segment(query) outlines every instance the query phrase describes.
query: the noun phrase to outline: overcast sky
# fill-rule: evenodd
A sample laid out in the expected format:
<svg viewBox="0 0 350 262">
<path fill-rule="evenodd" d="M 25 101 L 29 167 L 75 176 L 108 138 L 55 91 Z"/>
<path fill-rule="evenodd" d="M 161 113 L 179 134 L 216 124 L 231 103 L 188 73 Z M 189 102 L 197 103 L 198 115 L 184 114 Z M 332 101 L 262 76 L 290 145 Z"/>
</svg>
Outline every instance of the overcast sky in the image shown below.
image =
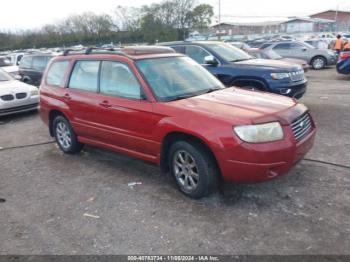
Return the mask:
<svg viewBox="0 0 350 262">
<path fill-rule="evenodd" d="M 76 14 L 88 11 L 93 11 L 99 13 L 112 13 L 113 9 L 118 5 L 139 6 L 153 2 L 159 2 L 161 1 L 143 0 L 84 0 L 24 0 L 7 0 L 1 1 L 0 24 L 0 29 L 19 29 L 36 28 L 48 23 L 53 23 L 71 14 Z M 271 16 L 291 16 L 296 15 L 300 16 L 328 9 L 337 9 L 335 8 L 350 10 L 350 0 L 282 0 L 221 0 L 222 12 L 223 16 L 222 21 L 229 21 L 231 16 L 258 16 L 262 17 Z M 218 4 L 219 0 L 198 0 L 196 1 L 210 4 L 215 7 L 215 13 L 218 14 Z"/>
</svg>

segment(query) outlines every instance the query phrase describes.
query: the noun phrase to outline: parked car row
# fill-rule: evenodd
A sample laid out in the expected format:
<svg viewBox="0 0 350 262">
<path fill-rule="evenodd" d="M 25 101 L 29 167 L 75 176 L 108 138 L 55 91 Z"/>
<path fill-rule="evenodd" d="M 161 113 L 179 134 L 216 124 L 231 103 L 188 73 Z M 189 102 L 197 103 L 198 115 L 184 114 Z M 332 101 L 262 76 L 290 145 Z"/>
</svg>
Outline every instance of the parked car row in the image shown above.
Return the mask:
<svg viewBox="0 0 350 262">
<path fill-rule="evenodd" d="M 209 41 L 203 41 L 191 42 L 187 41 L 183 42 L 164 43 L 160 45 L 171 47 L 178 52 L 186 55 L 205 67 L 210 72 L 214 75 L 226 86 L 235 86 L 253 90 L 265 91 L 296 98 L 301 98 L 306 91 L 307 83 L 303 68 L 300 65 L 279 61 L 263 59 L 258 59 L 237 48 L 225 43 Z"/>
<path fill-rule="evenodd" d="M 160 166 L 163 173 L 170 173 L 174 178 L 180 190 L 186 195 L 193 198 L 199 198 L 207 195 L 215 189 L 218 181 L 253 183 L 269 180 L 284 174 L 298 162 L 311 148 L 315 139 L 316 128 L 308 109 L 297 101 L 283 96 L 231 87 L 227 87 L 213 75 L 215 67 L 218 71 L 217 75 L 220 80 L 235 80 L 231 72 L 240 62 L 244 68 L 252 67 L 257 70 L 260 61 L 253 61 L 246 53 L 232 49 L 221 43 L 183 43 L 167 43 L 170 47 L 131 47 L 112 51 L 88 49 L 84 52 L 74 53 L 67 52 L 52 59 L 45 72 L 40 88 L 40 116 L 47 125 L 51 136 L 55 137 L 58 146 L 64 153 L 73 154 L 78 152 L 87 144 L 109 149 L 151 162 Z M 280 81 L 289 70 L 304 71 L 298 66 L 293 67 L 288 64 L 284 67 L 272 68 L 273 72 L 270 81 L 286 82 L 290 85 L 290 80 Z M 199 62 L 204 64 L 208 70 L 192 59 L 191 55 Z M 223 72 L 227 72 L 227 78 L 219 78 Z M 298 78 L 296 82 L 306 83 Z"/>
</svg>

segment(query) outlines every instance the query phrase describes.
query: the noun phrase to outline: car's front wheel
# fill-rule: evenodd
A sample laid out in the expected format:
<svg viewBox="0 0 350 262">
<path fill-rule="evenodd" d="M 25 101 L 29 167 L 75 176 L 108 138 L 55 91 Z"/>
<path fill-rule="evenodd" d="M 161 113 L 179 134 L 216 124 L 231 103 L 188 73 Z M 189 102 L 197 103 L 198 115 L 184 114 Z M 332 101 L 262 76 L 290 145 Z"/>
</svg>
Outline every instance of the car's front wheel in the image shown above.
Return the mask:
<svg viewBox="0 0 350 262">
<path fill-rule="evenodd" d="M 65 117 L 61 116 L 57 116 L 54 120 L 53 123 L 53 127 L 55 139 L 58 145 L 63 152 L 69 154 L 74 154 L 80 152 L 83 147 L 83 144 L 79 142 L 78 141 L 77 137 L 72 128 L 69 122 Z"/>
<path fill-rule="evenodd" d="M 326 59 L 323 57 L 316 57 L 314 58 L 313 58 L 311 62 L 311 67 L 312 65 L 313 69 L 318 70 L 325 68 L 327 63 Z"/>
<path fill-rule="evenodd" d="M 218 170 L 213 159 L 202 144 L 185 141 L 179 141 L 174 143 L 170 149 L 169 156 L 169 164 L 171 168 L 171 172 L 180 190 L 186 195 L 192 198 L 200 198 L 206 196 L 216 187 L 218 174 Z"/>
</svg>

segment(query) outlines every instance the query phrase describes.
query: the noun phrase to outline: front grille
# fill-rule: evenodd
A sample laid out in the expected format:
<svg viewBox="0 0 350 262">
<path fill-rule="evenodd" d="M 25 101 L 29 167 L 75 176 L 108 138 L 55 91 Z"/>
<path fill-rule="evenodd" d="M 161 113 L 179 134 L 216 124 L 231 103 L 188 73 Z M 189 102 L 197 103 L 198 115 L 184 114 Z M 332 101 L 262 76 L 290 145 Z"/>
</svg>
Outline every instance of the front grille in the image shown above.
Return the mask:
<svg viewBox="0 0 350 262">
<path fill-rule="evenodd" d="M 25 93 L 17 93 L 16 96 L 17 99 L 23 99 L 27 97 L 27 94 Z"/>
<path fill-rule="evenodd" d="M 10 101 L 14 100 L 14 96 L 12 95 L 4 95 L 0 97 L 3 101 Z"/>
<path fill-rule="evenodd" d="M 305 114 L 299 117 L 295 120 L 293 122 L 291 125 L 296 141 L 300 141 L 301 140 L 308 134 L 309 134 L 312 128 L 312 123 L 308 112 L 305 113 Z"/>
<path fill-rule="evenodd" d="M 299 71 L 292 72 L 290 73 L 291 79 L 292 81 L 297 82 L 295 81 L 300 81 L 304 80 L 304 72 L 303 70 L 299 70 Z"/>
</svg>

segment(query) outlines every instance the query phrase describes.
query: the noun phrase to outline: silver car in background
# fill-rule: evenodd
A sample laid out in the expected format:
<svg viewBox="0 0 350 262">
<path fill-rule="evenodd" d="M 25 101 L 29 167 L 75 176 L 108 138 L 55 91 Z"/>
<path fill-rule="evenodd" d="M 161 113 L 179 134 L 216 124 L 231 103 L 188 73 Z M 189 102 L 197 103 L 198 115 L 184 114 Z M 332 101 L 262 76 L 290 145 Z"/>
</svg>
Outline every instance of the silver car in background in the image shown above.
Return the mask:
<svg viewBox="0 0 350 262">
<path fill-rule="evenodd" d="M 265 43 L 259 48 L 268 50 L 269 49 L 274 51 L 283 57 L 288 58 L 293 58 L 302 59 L 306 61 L 312 68 L 317 70 L 325 68 L 327 66 L 335 65 L 337 62 L 337 56 L 335 52 L 331 50 L 326 50 L 318 49 L 304 42 L 298 41 L 280 41 L 278 42 L 271 42 Z"/>
</svg>

